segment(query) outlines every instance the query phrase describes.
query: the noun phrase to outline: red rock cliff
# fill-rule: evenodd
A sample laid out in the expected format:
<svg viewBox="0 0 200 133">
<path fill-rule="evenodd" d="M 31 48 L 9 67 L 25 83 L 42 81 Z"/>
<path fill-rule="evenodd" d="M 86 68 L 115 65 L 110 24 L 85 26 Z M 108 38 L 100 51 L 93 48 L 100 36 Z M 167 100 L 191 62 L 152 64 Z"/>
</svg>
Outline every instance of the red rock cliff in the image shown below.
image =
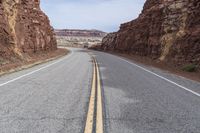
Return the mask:
<svg viewBox="0 0 200 133">
<path fill-rule="evenodd" d="M 102 49 L 106 50 L 110 50 L 121 51 L 133 54 L 150 57 L 154 59 L 158 59 L 162 61 L 172 62 L 178 65 L 183 64 L 191 63 L 200 64 L 200 1 L 198 0 L 147 0 L 145 4 L 142 12 L 137 19 L 127 23 L 121 25 L 119 32 L 108 34 L 103 40 Z"/>
<path fill-rule="evenodd" d="M 26 57 L 31 54 L 36 53 L 40 51 L 49 51 L 57 49 L 57 46 L 52 27 L 50 26 L 48 17 L 41 11 L 39 6 L 40 2 L 39 0 L 0 0 L 0 58 L 4 58 L 17 57 L 23 59 L 25 54 L 27 56 Z"/>
</svg>

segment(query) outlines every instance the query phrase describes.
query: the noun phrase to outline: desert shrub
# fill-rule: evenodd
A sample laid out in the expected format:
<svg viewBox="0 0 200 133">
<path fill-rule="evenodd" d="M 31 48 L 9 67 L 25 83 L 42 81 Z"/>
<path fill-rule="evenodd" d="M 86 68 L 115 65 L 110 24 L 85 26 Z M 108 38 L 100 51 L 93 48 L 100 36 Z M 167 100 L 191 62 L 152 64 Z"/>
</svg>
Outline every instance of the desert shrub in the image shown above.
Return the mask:
<svg viewBox="0 0 200 133">
<path fill-rule="evenodd" d="M 183 71 L 190 72 L 196 72 L 197 70 L 197 68 L 198 66 L 194 64 L 189 64 L 185 65 L 182 69 Z"/>
<path fill-rule="evenodd" d="M 0 58 L 0 64 L 3 64 L 4 61 L 2 61 L 4 60 Z"/>
</svg>

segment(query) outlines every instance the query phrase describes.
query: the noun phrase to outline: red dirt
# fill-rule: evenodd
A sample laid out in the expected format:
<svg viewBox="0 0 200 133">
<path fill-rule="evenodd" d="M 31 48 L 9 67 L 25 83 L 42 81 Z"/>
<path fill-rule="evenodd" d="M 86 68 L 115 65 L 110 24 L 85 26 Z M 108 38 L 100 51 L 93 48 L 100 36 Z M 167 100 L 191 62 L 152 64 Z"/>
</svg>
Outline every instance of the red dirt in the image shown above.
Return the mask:
<svg viewBox="0 0 200 133">
<path fill-rule="evenodd" d="M 66 49 L 58 48 L 60 49 L 54 50 L 56 51 L 46 52 L 39 52 L 36 54 L 34 54 L 30 55 L 31 59 L 27 61 L 19 61 L 11 63 L 6 64 L 4 65 L 0 65 L 0 76 L 4 74 L 12 72 L 21 70 L 27 68 L 43 63 L 60 57 L 65 55 L 69 53 L 70 52 Z"/>
</svg>

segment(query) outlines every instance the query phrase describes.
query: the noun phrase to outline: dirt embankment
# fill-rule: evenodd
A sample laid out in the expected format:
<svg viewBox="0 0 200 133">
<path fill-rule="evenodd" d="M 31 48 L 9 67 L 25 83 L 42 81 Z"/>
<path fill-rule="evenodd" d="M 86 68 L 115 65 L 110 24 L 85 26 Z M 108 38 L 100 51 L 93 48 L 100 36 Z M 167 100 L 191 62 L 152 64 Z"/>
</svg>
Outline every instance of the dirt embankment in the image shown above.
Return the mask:
<svg viewBox="0 0 200 133">
<path fill-rule="evenodd" d="M 109 53 L 117 55 L 128 59 L 138 63 L 141 64 L 143 64 L 147 66 L 150 66 L 161 69 L 174 74 L 177 75 L 193 80 L 200 82 L 200 71 L 189 72 L 182 70 L 183 69 L 169 64 L 165 62 L 163 62 L 156 60 L 152 60 L 151 58 L 142 56 L 126 54 L 126 53 L 110 52 Z"/>
<path fill-rule="evenodd" d="M 0 76 L 2 76 L 2 75 L 18 71 L 32 67 L 36 65 L 38 65 L 42 63 L 43 63 L 60 58 L 61 57 L 68 54 L 70 51 L 66 49 L 58 48 L 57 50 L 50 52 L 39 52 L 36 54 L 29 55 L 31 56 L 31 59 L 29 60 L 19 60 L 15 62 L 11 62 L 6 64 L 0 64 Z"/>
</svg>

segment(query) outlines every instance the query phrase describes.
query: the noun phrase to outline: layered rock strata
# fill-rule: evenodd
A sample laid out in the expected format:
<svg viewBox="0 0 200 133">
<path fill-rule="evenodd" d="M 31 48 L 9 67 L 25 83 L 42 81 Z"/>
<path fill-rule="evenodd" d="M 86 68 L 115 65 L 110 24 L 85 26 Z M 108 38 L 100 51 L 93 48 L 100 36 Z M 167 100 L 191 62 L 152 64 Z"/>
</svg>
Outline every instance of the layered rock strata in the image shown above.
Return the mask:
<svg viewBox="0 0 200 133">
<path fill-rule="evenodd" d="M 182 65 L 190 63 L 196 64 L 200 64 L 200 0 L 147 0 L 145 4 L 142 12 L 137 19 L 127 23 L 121 25 L 119 32 L 109 34 L 103 39 L 103 43 L 101 48 L 105 50 L 111 50 L 124 52 L 133 54 L 137 55 L 146 56 L 162 61 L 170 62 L 176 65 Z"/>
<path fill-rule="evenodd" d="M 30 55 L 38 52 L 45 51 L 51 51 L 57 49 L 56 38 L 55 40 L 53 29 L 50 25 L 49 19 L 48 18 L 41 10 L 39 6 L 40 2 L 39 0 L 0 0 L 0 56 L 1 60 L 8 60 L 12 58 L 18 58 L 22 59 L 27 58 L 32 58 L 28 56 Z"/>
</svg>

